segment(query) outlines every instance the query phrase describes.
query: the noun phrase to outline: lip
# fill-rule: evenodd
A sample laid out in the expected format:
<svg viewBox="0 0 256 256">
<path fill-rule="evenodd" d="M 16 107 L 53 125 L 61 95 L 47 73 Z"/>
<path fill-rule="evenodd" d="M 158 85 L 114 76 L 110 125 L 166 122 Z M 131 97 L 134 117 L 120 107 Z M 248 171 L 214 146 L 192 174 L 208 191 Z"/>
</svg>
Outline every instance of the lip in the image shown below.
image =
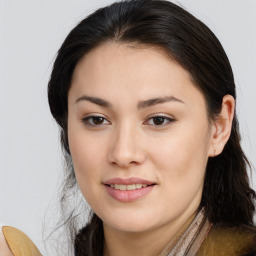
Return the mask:
<svg viewBox="0 0 256 256">
<path fill-rule="evenodd" d="M 113 178 L 103 182 L 104 185 L 121 184 L 125 185 L 140 184 L 144 184 L 149 185 L 156 184 L 156 182 L 150 181 L 136 177 L 133 177 L 129 178 L 125 178 L 127 179 L 119 178 Z"/>
<path fill-rule="evenodd" d="M 152 191 L 157 184 L 154 182 L 139 178 L 133 177 L 125 179 L 121 178 L 115 178 L 108 180 L 104 182 L 103 183 L 108 194 L 114 199 L 121 202 L 131 202 L 139 199 L 145 196 Z M 119 190 L 111 187 L 109 186 L 114 184 L 130 185 L 135 184 L 144 184 L 148 185 L 147 187 L 143 187 L 139 189 L 131 190 Z"/>
</svg>

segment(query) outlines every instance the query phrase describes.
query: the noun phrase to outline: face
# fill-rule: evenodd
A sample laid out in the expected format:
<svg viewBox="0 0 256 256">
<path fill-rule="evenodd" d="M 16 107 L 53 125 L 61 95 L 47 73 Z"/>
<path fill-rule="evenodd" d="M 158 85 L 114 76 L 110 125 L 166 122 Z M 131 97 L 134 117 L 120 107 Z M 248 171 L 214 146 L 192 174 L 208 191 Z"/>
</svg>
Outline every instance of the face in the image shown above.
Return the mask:
<svg viewBox="0 0 256 256">
<path fill-rule="evenodd" d="M 116 230 L 132 232 L 143 232 L 167 226 L 186 218 L 195 212 L 200 203 L 206 166 L 211 146 L 212 130 L 207 115 L 205 99 L 202 94 L 193 84 L 187 71 L 164 55 L 159 49 L 147 46 L 138 48 L 115 43 L 106 43 L 87 54 L 78 64 L 75 69 L 68 97 L 68 139 L 77 181 L 83 195 L 93 210 L 103 221 L 104 225 Z"/>
</svg>

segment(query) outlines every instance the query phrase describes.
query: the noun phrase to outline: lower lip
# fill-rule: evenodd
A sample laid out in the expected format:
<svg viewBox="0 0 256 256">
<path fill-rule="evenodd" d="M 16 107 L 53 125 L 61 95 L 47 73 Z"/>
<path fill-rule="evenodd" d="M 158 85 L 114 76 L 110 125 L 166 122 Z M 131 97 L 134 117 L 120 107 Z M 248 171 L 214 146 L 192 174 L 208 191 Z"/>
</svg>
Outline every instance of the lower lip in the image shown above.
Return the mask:
<svg viewBox="0 0 256 256">
<path fill-rule="evenodd" d="M 106 185 L 105 186 L 107 191 L 110 196 L 115 199 L 122 202 L 129 202 L 134 201 L 144 196 L 149 193 L 153 189 L 155 185 L 148 186 L 143 188 L 132 190 L 118 190 Z"/>
</svg>

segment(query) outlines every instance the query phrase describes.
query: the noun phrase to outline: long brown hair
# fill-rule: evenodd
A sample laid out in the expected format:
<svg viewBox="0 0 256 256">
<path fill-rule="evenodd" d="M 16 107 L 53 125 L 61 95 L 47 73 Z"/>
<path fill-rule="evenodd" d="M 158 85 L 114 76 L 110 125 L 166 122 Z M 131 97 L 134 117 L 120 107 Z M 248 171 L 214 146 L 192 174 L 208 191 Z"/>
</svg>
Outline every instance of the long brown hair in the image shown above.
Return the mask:
<svg viewBox="0 0 256 256">
<path fill-rule="evenodd" d="M 170 58 L 178 63 L 189 72 L 194 83 L 203 94 L 206 100 L 209 119 L 214 120 L 221 110 L 223 97 L 228 94 L 236 98 L 235 86 L 233 74 L 229 61 L 221 44 L 208 27 L 182 8 L 170 2 L 162 0 L 129 0 L 118 2 L 98 10 L 80 22 L 68 35 L 58 52 L 48 86 L 48 95 L 51 112 L 60 127 L 61 141 L 67 162 L 71 162 L 68 169 L 68 177 L 64 186 L 63 203 L 67 194 L 71 189 L 77 187 L 68 144 L 67 129 L 67 97 L 74 69 L 81 58 L 93 49 L 107 41 L 117 41 L 121 43 L 135 43 L 160 47 Z M 235 113 L 230 137 L 222 153 L 217 157 L 209 158 L 207 166 L 202 199 L 200 207 L 204 206 L 208 219 L 214 223 L 224 223 L 229 225 L 252 224 L 253 220 L 255 193 L 249 186 L 247 173 L 248 161 L 241 148 L 238 121 Z M 104 238 L 102 222 L 94 213 L 84 228 L 76 235 L 75 244 L 76 255 L 102 255 Z M 67 220 L 71 220 L 73 216 L 69 216 Z"/>
</svg>

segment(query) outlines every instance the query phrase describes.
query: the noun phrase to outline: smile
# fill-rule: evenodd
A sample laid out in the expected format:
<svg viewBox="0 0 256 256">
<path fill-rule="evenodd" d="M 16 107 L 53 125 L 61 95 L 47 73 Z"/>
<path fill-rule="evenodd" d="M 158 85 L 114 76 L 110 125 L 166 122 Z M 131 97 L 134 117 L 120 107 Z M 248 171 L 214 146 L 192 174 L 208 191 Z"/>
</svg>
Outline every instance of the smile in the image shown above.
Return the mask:
<svg viewBox="0 0 256 256">
<path fill-rule="evenodd" d="M 127 179 L 119 178 L 113 178 L 102 183 L 105 187 L 107 194 L 112 198 L 120 202 L 130 202 L 143 198 L 149 194 L 156 187 L 157 183 L 147 180 L 135 177 L 130 177 L 132 178 L 125 178 Z"/>
<path fill-rule="evenodd" d="M 145 184 L 133 184 L 129 185 L 117 184 L 111 184 L 110 187 L 115 189 L 118 190 L 123 190 L 121 191 L 129 190 L 129 191 L 143 188 L 149 186 Z"/>
</svg>

